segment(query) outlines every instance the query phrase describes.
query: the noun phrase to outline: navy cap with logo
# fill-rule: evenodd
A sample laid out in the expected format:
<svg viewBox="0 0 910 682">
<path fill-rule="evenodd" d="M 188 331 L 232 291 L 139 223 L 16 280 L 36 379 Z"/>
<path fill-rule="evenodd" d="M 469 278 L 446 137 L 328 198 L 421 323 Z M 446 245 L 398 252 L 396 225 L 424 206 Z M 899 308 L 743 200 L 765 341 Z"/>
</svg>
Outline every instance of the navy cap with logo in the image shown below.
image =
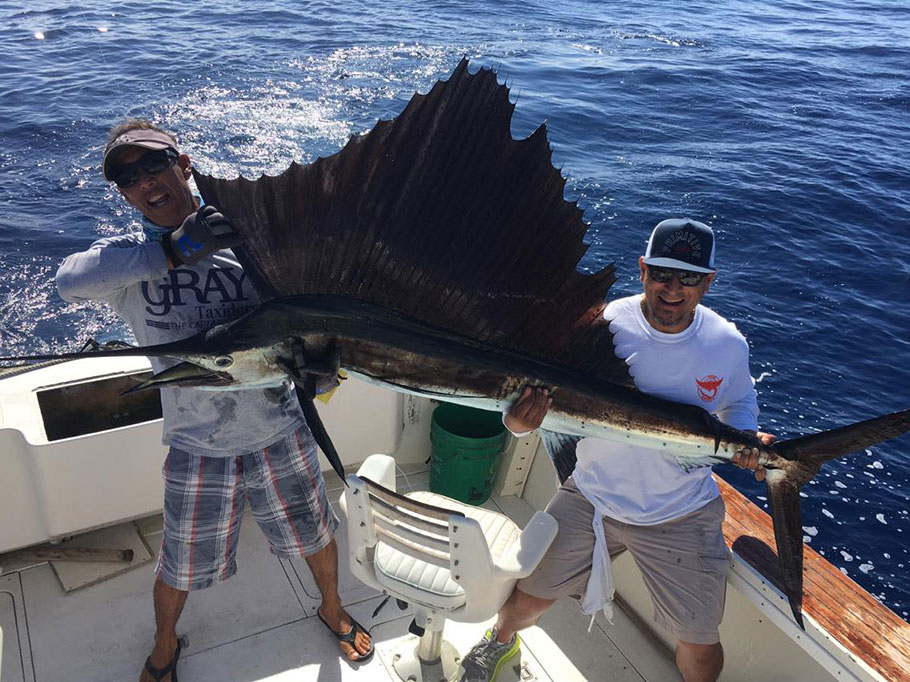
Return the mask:
<svg viewBox="0 0 910 682">
<path fill-rule="evenodd" d="M 688 219 L 669 219 L 660 222 L 652 231 L 644 257 L 644 263 L 648 265 L 704 273 L 716 272 L 714 265 L 715 243 L 714 234 L 710 227 L 700 222 Z"/>
<path fill-rule="evenodd" d="M 102 167 L 104 178 L 108 180 L 112 180 L 111 174 L 114 167 L 113 162 L 118 152 L 126 147 L 133 146 L 153 150 L 172 149 L 177 152 L 177 142 L 171 135 L 154 129 L 132 129 L 108 143 L 105 149 Z"/>
</svg>

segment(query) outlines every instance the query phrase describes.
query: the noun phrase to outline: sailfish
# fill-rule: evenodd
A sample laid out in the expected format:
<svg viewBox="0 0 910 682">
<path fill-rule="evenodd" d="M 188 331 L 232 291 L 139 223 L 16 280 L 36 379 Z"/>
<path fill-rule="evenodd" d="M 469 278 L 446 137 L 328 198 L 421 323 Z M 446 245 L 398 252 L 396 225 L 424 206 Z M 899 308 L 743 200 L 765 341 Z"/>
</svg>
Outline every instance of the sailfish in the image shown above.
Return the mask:
<svg viewBox="0 0 910 682">
<path fill-rule="evenodd" d="M 793 615 L 802 627 L 802 538 L 799 490 L 826 462 L 910 431 L 910 409 L 828 431 L 764 446 L 755 434 L 727 426 L 700 407 L 652 397 L 636 390 L 625 361 L 617 357 L 604 311 L 608 290 L 617 277 L 613 263 L 587 274 L 577 270 L 588 227 L 578 206 L 564 198 L 565 177 L 553 166 L 545 123 L 524 139 L 514 140 L 509 129 L 515 104 L 490 67 L 471 73 L 463 59 L 448 79 L 438 81 L 426 94 L 415 94 L 397 118 L 379 121 L 368 133 L 353 137 L 339 152 L 306 165 L 295 164 L 276 177 L 221 179 L 195 172 L 195 181 L 206 203 L 220 208 L 246 240 L 234 251 L 264 303 L 250 314 L 181 341 L 158 346 L 110 349 L 86 354 L 167 356 L 184 361 L 154 376 L 145 386 L 176 384 L 187 386 L 270 383 L 300 367 L 337 366 L 366 381 L 397 390 L 492 410 L 506 410 L 526 385 L 549 387 L 553 402 L 543 424 L 553 455 L 561 479 L 572 471 L 576 438 L 590 436 L 658 448 L 686 468 L 728 461 L 743 448 L 755 448 L 764 467 L 780 565 Z M 52 357 L 82 357 L 77 352 Z"/>
</svg>

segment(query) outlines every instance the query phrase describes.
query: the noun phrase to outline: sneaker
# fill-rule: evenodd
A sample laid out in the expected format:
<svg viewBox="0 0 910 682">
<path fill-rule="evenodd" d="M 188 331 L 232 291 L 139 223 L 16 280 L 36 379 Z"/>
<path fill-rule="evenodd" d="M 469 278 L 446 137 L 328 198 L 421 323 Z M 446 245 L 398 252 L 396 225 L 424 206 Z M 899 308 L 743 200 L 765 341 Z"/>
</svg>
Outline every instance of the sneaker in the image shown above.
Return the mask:
<svg viewBox="0 0 910 682">
<path fill-rule="evenodd" d="M 497 643 L 495 630 L 491 629 L 486 632 L 482 640 L 474 646 L 461 662 L 464 672 L 459 682 L 495 682 L 497 676 L 502 667 L 519 652 L 520 644 L 520 639 L 515 633 L 509 642 L 503 644 Z"/>
</svg>

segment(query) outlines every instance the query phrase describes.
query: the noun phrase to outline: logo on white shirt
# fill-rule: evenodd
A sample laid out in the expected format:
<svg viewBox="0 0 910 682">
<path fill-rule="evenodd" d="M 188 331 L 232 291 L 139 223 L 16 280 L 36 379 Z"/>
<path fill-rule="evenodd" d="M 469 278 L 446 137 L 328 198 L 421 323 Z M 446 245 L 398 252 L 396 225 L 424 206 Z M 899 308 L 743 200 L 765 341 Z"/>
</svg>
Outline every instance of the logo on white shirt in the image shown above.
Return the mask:
<svg viewBox="0 0 910 682">
<path fill-rule="evenodd" d="M 718 390 L 724 379 L 715 375 L 706 375 L 704 378 L 695 378 L 699 397 L 703 402 L 712 402 L 717 396 Z"/>
</svg>

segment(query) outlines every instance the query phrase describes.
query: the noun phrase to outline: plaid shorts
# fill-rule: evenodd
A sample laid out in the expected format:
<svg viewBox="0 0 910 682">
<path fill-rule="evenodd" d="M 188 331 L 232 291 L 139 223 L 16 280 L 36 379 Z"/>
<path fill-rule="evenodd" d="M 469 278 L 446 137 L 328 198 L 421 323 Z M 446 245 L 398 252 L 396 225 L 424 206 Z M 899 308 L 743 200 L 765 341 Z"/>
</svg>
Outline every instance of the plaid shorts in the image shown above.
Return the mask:
<svg viewBox="0 0 910 682">
<path fill-rule="evenodd" d="M 273 553 L 282 558 L 302 557 L 316 553 L 328 545 L 339 522 L 327 499 L 314 440 L 305 424 L 300 424 L 280 440 L 261 450 L 237 457 L 210 457 L 189 454 L 171 447 L 163 468 L 165 486 L 163 539 L 155 574 L 164 582 L 178 590 L 199 590 L 228 579 L 236 572 L 236 548 L 245 501 L 249 501 L 253 516 L 264 533 Z"/>
</svg>

